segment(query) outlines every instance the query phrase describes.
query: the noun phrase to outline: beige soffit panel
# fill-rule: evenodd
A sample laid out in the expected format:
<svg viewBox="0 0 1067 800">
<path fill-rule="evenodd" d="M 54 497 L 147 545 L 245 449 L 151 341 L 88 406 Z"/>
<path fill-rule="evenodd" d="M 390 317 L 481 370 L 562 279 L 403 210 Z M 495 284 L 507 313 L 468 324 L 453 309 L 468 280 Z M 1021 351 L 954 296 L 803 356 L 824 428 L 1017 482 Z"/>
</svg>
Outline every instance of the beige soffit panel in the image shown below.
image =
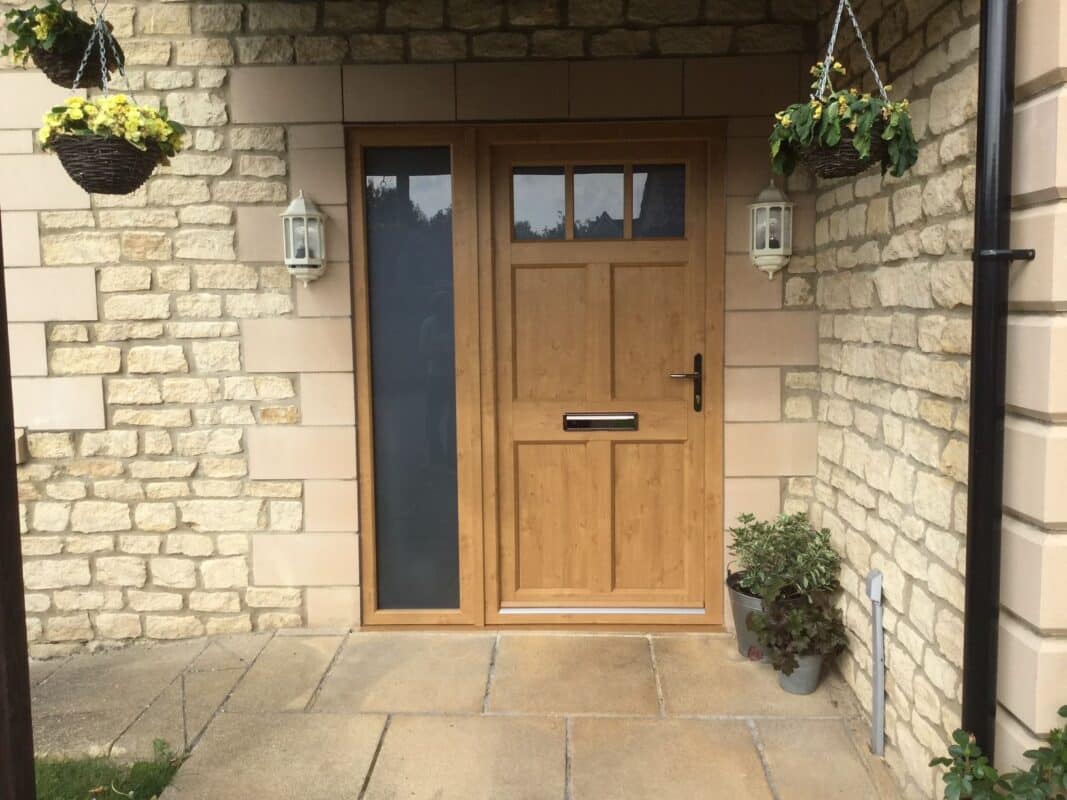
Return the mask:
<svg viewBox="0 0 1067 800">
<path fill-rule="evenodd" d="M 33 132 L 30 130 L 2 130 L 0 133 L 0 154 L 28 154 L 33 152 Z"/>
<path fill-rule="evenodd" d="M 358 537 L 354 534 L 332 533 L 300 533 L 296 534 L 265 534 L 252 536 L 254 584 L 258 586 L 307 586 L 358 585 L 359 575 Z"/>
<path fill-rule="evenodd" d="M 727 529 L 737 524 L 737 519 L 741 514 L 750 513 L 762 520 L 774 519 L 781 511 L 781 482 L 777 477 L 770 478 L 729 478 L 724 480 L 724 522 Z"/>
<path fill-rule="evenodd" d="M 1021 770 L 1025 771 L 1029 769 L 1032 763 L 1023 753 L 1044 746 L 1048 743 L 1039 739 L 1021 724 L 1002 706 L 998 705 L 996 717 L 995 751 L 995 767 L 1001 771 Z"/>
<path fill-rule="evenodd" d="M 1035 248 L 1037 257 L 1031 262 L 1017 262 L 1010 267 L 1010 302 L 1018 308 L 1067 308 L 1067 202 L 1060 202 L 1012 212 L 1011 241 L 1020 247 Z"/>
<path fill-rule="evenodd" d="M 95 272 L 91 267 L 34 267 L 21 269 L 12 269 L 5 272 L 8 320 L 12 322 L 57 321 L 92 321 L 98 319 Z"/>
<path fill-rule="evenodd" d="M 41 262 L 38 216 L 36 211 L 0 211 L 0 226 L 3 236 L 3 250 L 4 266 L 11 267 L 39 266 Z"/>
<path fill-rule="evenodd" d="M 1067 582 L 1062 579 L 1067 573 L 1067 536 L 1062 532 L 1049 533 L 1017 519 L 1005 517 L 1003 522 L 1001 603 L 1007 608 L 1034 627 L 1043 630 L 1067 630 Z"/>
<path fill-rule="evenodd" d="M 344 121 L 351 122 L 451 121 L 456 118 L 455 97 L 455 70 L 453 64 L 424 64 L 418 65 L 399 64 L 395 65 L 364 65 L 344 67 L 342 75 L 344 103 Z"/>
<path fill-rule="evenodd" d="M 351 316 L 352 302 L 350 283 L 350 264 L 346 262 L 328 262 L 320 278 L 305 285 L 301 280 L 296 283 L 296 308 L 298 317 L 324 317 Z"/>
<path fill-rule="evenodd" d="M 358 530 L 358 483 L 353 480 L 313 480 L 304 482 L 304 515 L 306 528 L 317 531 L 335 531 L 354 532 Z"/>
<path fill-rule="evenodd" d="M 355 381 L 352 373 L 302 373 L 300 377 L 300 392 L 301 424 L 316 426 L 323 425 L 355 425 Z"/>
<path fill-rule="evenodd" d="M 779 421 L 781 414 L 781 380 L 780 369 L 773 368 L 727 368 L 724 372 L 724 420 L 730 422 Z"/>
<path fill-rule="evenodd" d="M 323 148 L 344 147 L 344 127 L 340 124 L 322 124 L 318 125 L 298 125 L 290 126 L 288 130 L 288 150 Z"/>
<path fill-rule="evenodd" d="M 1067 363 L 1067 318 L 1054 316 L 1011 314 L 1009 318 L 1007 332 L 1007 349 L 1006 404 L 1026 413 L 1046 419 L 1062 419 L 1067 417 Z"/>
<path fill-rule="evenodd" d="M 782 272 L 771 279 L 752 264 L 749 254 L 728 254 L 725 259 L 725 310 L 761 310 L 782 308 Z"/>
<path fill-rule="evenodd" d="M 456 69 L 457 118 L 463 120 L 513 120 L 562 119 L 568 116 L 569 74 L 567 61 L 546 61 L 542 62 L 488 63 L 458 63 Z"/>
<path fill-rule="evenodd" d="M 73 95 L 85 97 L 85 90 L 75 92 L 52 83 L 44 74 L 36 70 L 19 70 L 0 71 L 0 108 L 4 109 L 0 117 L 0 129 L 31 129 L 35 130 L 41 126 L 43 115 L 53 106 L 62 104 L 65 99 Z"/>
<path fill-rule="evenodd" d="M 0 155 L 0 207 L 8 211 L 29 210 L 85 209 L 90 207 L 89 195 L 70 179 L 56 156 L 45 154 Z"/>
<path fill-rule="evenodd" d="M 349 372 L 353 371 L 351 323 L 347 318 L 251 319 L 242 322 L 242 350 L 245 356 L 245 367 L 248 372 Z"/>
<path fill-rule="evenodd" d="M 236 67 L 229 70 L 231 116 L 234 123 L 340 122 L 342 118 L 342 100 L 340 66 L 284 66 L 280 67 Z"/>
<path fill-rule="evenodd" d="M 1067 86 L 1018 105 L 1015 112 L 1012 191 L 1016 204 L 1030 205 L 1067 197 Z"/>
<path fill-rule="evenodd" d="M 725 313 L 725 364 L 732 366 L 803 366 L 816 364 L 818 360 L 817 311 L 733 311 Z"/>
<path fill-rule="evenodd" d="M 685 64 L 685 116 L 721 116 L 726 117 L 759 116 L 771 114 L 797 101 L 796 77 L 800 68 L 799 56 L 791 55 L 734 56 L 686 59 Z"/>
<path fill-rule="evenodd" d="M 277 480 L 356 479 L 356 448 L 354 427 L 256 426 L 246 429 L 249 459 L 249 478 L 260 480 Z"/>
<path fill-rule="evenodd" d="M 1056 84 L 1067 81 L 1067 7 L 1062 0 L 1020 0 L 1017 5 L 1016 60 L 1016 95 L 1017 99 L 1031 96 Z"/>
<path fill-rule="evenodd" d="M 45 334 L 45 325 L 41 323 L 11 323 L 8 328 L 11 376 L 47 376 L 47 360 Z"/>
<path fill-rule="evenodd" d="M 1009 414 L 1005 423 L 1004 484 L 1004 505 L 1024 517 L 1046 526 L 1067 527 L 1067 493 L 1063 488 L 1063 480 L 1067 472 L 1067 426 L 1049 425 Z"/>
<path fill-rule="evenodd" d="M 299 191 L 319 205 L 335 205 L 347 203 L 348 195 L 345 150 L 341 148 L 303 149 L 294 151 L 289 154 L 289 164 L 291 196 L 296 196 Z"/>
<path fill-rule="evenodd" d="M 813 475 L 815 471 L 817 443 L 817 423 L 777 423 L 725 423 L 724 451 L 725 475 L 731 477 L 799 476 Z"/>
<path fill-rule="evenodd" d="M 357 627 L 360 622 L 360 593 L 358 587 L 314 587 L 306 589 L 308 627 L 315 628 Z"/>
<path fill-rule="evenodd" d="M 1038 735 L 1045 735 L 1053 728 L 1063 724 L 1056 711 L 1063 705 L 1064 675 L 1067 675 L 1067 637 L 1042 637 L 1008 615 L 1001 613 L 1000 620 L 998 686 L 998 699 L 1022 724 Z"/>
<path fill-rule="evenodd" d="M 590 119 L 677 117 L 682 115 L 682 89 L 683 65 L 681 60 L 656 59 L 635 60 L 573 61 L 569 62 L 569 110 L 571 118 Z"/>
<path fill-rule="evenodd" d="M 12 378 L 15 425 L 32 431 L 45 430 L 95 430 L 105 428 L 105 420 L 102 379 L 97 376 L 30 378 Z"/>
</svg>

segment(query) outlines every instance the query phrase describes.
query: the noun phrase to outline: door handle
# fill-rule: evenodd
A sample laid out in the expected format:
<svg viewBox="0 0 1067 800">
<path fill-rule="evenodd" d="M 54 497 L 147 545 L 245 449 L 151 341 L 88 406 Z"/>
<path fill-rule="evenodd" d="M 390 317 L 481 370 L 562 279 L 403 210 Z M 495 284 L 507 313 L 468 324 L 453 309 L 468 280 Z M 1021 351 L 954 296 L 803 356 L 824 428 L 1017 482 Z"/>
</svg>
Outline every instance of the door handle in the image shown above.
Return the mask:
<svg viewBox="0 0 1067 800">
<path fill-rule="evenodd" d="M 698 412 L 702 410 L 703 374 L 703 361 L 702 354 L 696 353 L 693 359 L 693 372 L 668 373 L 671 379 L 689 380 L 693 380 L 693 410 Z"/>
</svg>

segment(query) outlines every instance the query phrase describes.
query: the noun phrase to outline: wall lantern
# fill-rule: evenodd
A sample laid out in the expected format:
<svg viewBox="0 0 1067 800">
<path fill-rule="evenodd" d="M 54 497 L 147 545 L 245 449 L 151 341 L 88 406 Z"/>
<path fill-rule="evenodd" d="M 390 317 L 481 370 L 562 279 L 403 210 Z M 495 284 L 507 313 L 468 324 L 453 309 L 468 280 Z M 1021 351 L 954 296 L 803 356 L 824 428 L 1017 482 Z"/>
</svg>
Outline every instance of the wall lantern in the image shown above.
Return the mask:
<svg viewBox="0 0 1067 800">
<path fill-rule="evenodd" d="M 794 205 L 782 191 L 778 189 L 773 182 L 756 197 L 756 202 L 750 205 L 750 248 L 753 264 L 761 270 L 767 273 L 768 279 L 773 279 L 775 273 L 787 265 L 792 254 L 793 216 Z"/>
<path fill-rule="evenodd" d="M 319 278 L 324 271 L 325 251 L 325 218 L 312 201 L 305 198 L 301 191 L 281 216 L 283 229 L 284 261 L 291 275 L 307 284 L 311 281 Z"/>
</svg>

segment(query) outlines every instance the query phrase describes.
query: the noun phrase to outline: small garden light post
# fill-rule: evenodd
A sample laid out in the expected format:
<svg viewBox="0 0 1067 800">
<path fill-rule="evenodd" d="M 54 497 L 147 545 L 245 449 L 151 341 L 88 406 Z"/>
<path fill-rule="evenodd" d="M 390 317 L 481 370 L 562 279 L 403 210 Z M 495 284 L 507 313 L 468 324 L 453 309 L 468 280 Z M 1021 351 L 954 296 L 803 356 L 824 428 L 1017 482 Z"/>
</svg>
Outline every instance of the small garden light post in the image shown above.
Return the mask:
<svg viewBox="0 0 1067 800">
<path fill-rule="evenodd" d="M 793 214 L 794 204 L 788 198 L 772 181 L 757 197 L 755 202 L 749 206 L 750 216 L 750 251 L 754 265 L 766 273 L 769 279 L 773 279 L 774 275 L 788 264 L 792 253 L 793 223 Z"/>
<path fill-rule="evenodd" d="M 314 203 L 303 196 L 302 190 L 281 216 L 283 228 L 284 261 L 291 275 L 307 283 L 320 277 L 324 270 L 325 254 L 325 218 Z"/>
</svg>

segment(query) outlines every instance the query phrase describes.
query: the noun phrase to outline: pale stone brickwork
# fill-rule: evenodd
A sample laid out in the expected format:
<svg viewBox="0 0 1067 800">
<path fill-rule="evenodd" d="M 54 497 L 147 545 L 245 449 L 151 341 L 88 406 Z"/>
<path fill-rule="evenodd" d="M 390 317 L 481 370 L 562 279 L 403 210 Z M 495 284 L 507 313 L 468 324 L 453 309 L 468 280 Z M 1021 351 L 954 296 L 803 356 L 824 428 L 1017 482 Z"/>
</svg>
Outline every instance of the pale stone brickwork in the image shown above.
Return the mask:
<svg viewBox="0 0 1067 800">
<path fill-rule="evenodd" d="M 845 556 L 843 579 L 850 651 L 841 661 L 842 672 L 867 707 L 871 701 L 870 607 L 863 580 L 872 568 L 884 572 L 887 667 L 887 758 L 910 798 L 940 795 L 940 783 L 927 761 L 943 751 L 960 718 L 965 552 L 971 279 L 979 29 L 977 0 L 869 1 L 855 4 L 886 80 L 894 83 L 893 96 L 910 98 L 920 154 L 916 167 L 901 180 L 874 173 L 819 185 L 816 228 L 817 303 L 820 310 L 820 377 L 818 465 L 813 510 L 815 521 L 829 527 Z M 839 56 L 853 75 L 865 72 L 865 59 L 849 29 Z"/>
<path fill-rule="evenodd" d="M 747 204 L 769 178 L 765 140 L 770 112 L 796 98 L 813 39 L 814 4 L 805 0 L 763 2 L 544 2 L 359 0 L 321 3 L 126 3 L 110 6 L 110 18 L 130 60 L 129 78 L 140 99 L 163 100 L 190 129 L 191 149 L 129 198 L 87 197 L 32 141 L 42 110 L 66 96 L 36 72 L 0 71 L 0 191 L 11 312 L 17 425 L 24 426 L 28 457 L 20 471 L 29 633 L 35 655 L 59 653 L 93 643 L 278 627 L 358 625 L 358 542 L 346 166 L 342 123 L 455 120 L 728 117 L 726 512 L 729 521 L 747 509 L 765 516 L 809 504 L 815 467 L 817 380 L 813 195 L 802 177 L 789 187 L 798 204 L 797 256 L 787 273 L 770 283 L 746 263 Z M 280 262 L 278 213 L 299 188 L 329 215 L 327 276 L 308 288 L 292 284 Z"/>
<path fill-rule="evenodd" d="M 1067 295 L 1064 291 L 1067 262 L 1064 247 L 1067 230 L 1067 160 L 1063 157 L 1067 134 L 1067 12 L 1062 3 L 1046 0 L 1023 0 L 1018 4 L 1016 150 L 1014 182 L 1013 246 L 1037 248 L 1037 261 L 1013 267 L 1010 302 L 1007 402 L 1010 410 L 1006 433 L 1005 494 L 1001 635 L 1001 672 L 997 759 L 1003 765 L 1023 765 L 1022 752 L 1035 746 L 1039 737 L 1061 724 L 1055 713 L 1067 700 L 1067 592 L 1063 576 L 1067 573 L 1067 507 L 1064 492 L 1067 398 L 1064 367 L 1067 362 Z"/>
</svg>

